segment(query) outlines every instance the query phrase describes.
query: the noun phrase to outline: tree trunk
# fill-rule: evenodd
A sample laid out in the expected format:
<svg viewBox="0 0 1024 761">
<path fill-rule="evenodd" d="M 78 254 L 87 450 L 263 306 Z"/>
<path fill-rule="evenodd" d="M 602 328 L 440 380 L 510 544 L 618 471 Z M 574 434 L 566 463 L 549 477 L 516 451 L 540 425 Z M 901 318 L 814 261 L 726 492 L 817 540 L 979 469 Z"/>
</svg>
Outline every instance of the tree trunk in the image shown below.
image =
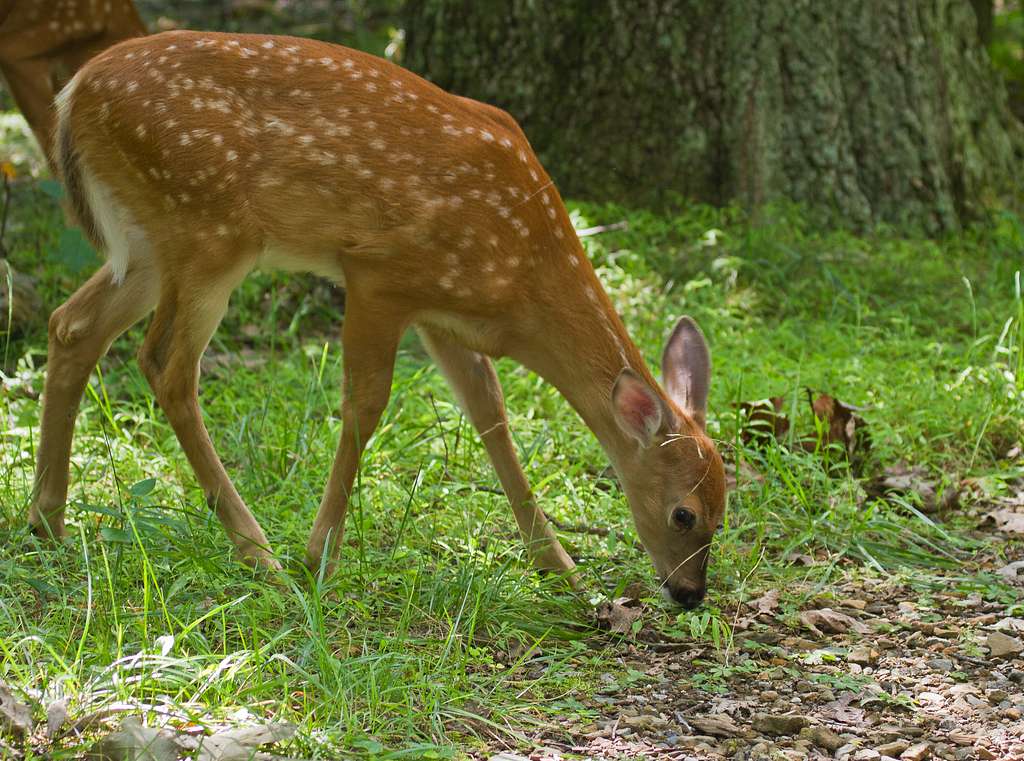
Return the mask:
<svg viewBox="0 0 1024 761">
<path fill-rule="evenodd" d="M 1013 190 L 1013 179 L 1023 152 L 1022 126 L 1009 114 L 1003 89 L 978 41 L 979 30 L 973 5 L 962 0 L 687 0 L 511 0 L 505 3 L 481 3 L 476 0 L 413 0 L 406 11 L 407 51 L 404 63 L 449 90 L 505 107 L 519 120 L 563 194 L 660 206 L 676 196 L 719 204 L 736 201 L 750 207 L 781 199 L 796 200 L 854 226 L 883 222 L 920 226 L 932 233 L 953 228 Z"/>
</svg>

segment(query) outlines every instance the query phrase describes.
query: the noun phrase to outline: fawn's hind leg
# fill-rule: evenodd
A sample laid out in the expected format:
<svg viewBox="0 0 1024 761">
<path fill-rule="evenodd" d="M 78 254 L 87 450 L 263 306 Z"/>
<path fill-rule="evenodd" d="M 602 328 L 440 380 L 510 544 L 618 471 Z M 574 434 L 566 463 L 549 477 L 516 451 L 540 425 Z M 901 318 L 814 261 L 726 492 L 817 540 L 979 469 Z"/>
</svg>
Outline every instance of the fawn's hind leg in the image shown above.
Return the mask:
<svg viewBox="0 0 1024 761">
<path fill-rule="evenodd" d="M 75 422 L 81 399 L 91 371 L 115 338 L 151 311 L 157 299 L 159 280 L 155 271 L 143 263 L 133 263 L 121 284 L 114 284 L 109 264 L 104 265 L 62 305 L 53 312 L 49 322 L 48 356 L 43 401 L 39 447 L 37 453 L 35 479 L 29 521 L 35 533 L 41 536 L 61 537 L 65 534 L 64 513 L 68 489 L 70 454 Z"/>
<path fill-rule="evenodd" d="M 164 273 L 156 311 L 139 354 L 139 362 L 195 473 L 210 507 L 214 511 L 243 560 L 266 567 L 278 568 L 262 529 L 237 492 L 216 452 L 202 417 L 198 401 L 199 360 L 226 310 L 230 294 L 251 268 L 252 261 L 234 256 L 233 263 L 217 266 L 216 257 L 211 256 L 207 267 L 178 268 Z"/>
</svg>

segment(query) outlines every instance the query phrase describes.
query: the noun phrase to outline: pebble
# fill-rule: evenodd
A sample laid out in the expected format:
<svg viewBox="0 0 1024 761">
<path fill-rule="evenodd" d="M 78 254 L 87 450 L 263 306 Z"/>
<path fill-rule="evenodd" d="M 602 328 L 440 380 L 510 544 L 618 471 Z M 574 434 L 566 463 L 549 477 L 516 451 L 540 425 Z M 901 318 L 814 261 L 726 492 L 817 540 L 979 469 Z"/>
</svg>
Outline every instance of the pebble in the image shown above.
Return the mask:
<svg viewBox="0 0 1024 761">
<path fill-rule="evenodd" d="M 988 634 L 984 643 L 989 647 L 991 657 L 1002 657 L 1014 655 L 1024 651 L 1024 642 L 1017 638 L 1006 635 L 1001 632 L 995 631 Z"/>
<path fill-rule="evenodd" d="M 910 743 L 905 740 L 899 739 L 876 747 L 876 750 L 882 755 L 886 756 L 897 757 L 909 747 Z"/>
<path fill-rule="evenodd" d="M 858 746 L 852 743 L 848 743 L 836 749 L 834 754 L 836 759 L 843 759 L 849 757 L 852 753 L 858 749 Z"/>
<path fill-rule="evenodd" d="M 854 664 L 865 665 L 869 665 L 875 663 L 878 659 L 879 655 L 878 651 L 866 646 L 859 646 L 852 649 L 847 656 L 847 661 Z"/>
<path fill-rule="evenodd" d="M 813 727 L 806 727 L 800 730 L 800 737 L 805 738 L 818 747 L 834 752 L 844 746 L 844 740 L 837 734 L 826 726 L 815 726 Z"/>
<path fill-rule="evenodd" d="M 919 743 L 909 747 L 901 753 L 900 758 L 904 761 L 923 761 L 931 756 L 931 744 L 926 743 Z"/>
<path fill-rule="evenodd" d="M 995 688 L 997 689 L 989 689 L 985 691 L 985 695 L 990 703 L 997 705 L 1003 701 L 1008 699 L 1009 695 L 1005 690 Z"/>
<path fill-rule="evenodd" d="M 794 714 L 787 715 L 755 714 L 752 723 L 755 730 L 770 735 L 795 735 L 810 724 L 810 720 L 805 716 Z"/>
</svg>

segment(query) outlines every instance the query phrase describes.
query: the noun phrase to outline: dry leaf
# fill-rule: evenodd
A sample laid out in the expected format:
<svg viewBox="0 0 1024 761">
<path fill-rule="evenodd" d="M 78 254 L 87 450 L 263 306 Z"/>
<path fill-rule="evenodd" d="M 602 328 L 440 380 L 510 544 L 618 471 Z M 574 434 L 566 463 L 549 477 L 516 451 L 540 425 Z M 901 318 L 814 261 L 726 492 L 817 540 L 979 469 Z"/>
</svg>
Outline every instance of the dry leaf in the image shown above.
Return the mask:
<svg viewBox="0 0 1024 761">
<path fill-rule="evenodd" d="M 622 597 L 610 602 L 604 601 L 597 606 L 596 615 L 599 628 L 606 629 L 614 633 L 623 634 L 628 634 L 632 631 L 633 623 L 640 618 L 642 610 L 632 598 Z M 636 607 L 626 607 L 630 604 L 636 605 Z"/>
<path fill-rule="evenodd" d="M 747 602 L 747 605 L 756 610 L 761 614 L 773 614 L 779 604 L 780 593 L 777 589 L 773 589 L 756 599 Z"/>
<path fill-rule="evenodd" d="M 865 422 L 857 413 L 861 408 L 841 401 L 827 394 L 821 394 L 814 398 L 812 390 L 808 388 L 806 392 L 813 413 L 824 425 L 821 443 L 826 446 L 836 444 L 840 445 L 852 463 L 855 454 L 862 458 L 870 448 L 871 442 Z M 802 441 L 804 448 L 813 451 L 817 446 L 818 441 Z"/>
<path fill-rule="evenodd" d="M 62 698 L 51 703 L 46 710 L 46 734 L 48 738 L 53 739 L 57 734 L 67 719 L 68 702 L 67 698 Z"/>
<path fill-rule="evenodd" d="M 785 397 L 778 396 L 765 399 L 740 403 L 738 407 L 744 417 L 740 427 L 742 441 L 747 444 L 756 443 L 763 443 L 772 439 L 778 440 L 784 437 L 788 431 L 790 426 L 789 420 L 782 413 L 785 401 Z"/>
<path fill-rule="evenodd" d="M 848 615 L 835 611 L 829 607 L 816 610 L 802 611 L 798 617 L 803 625 L 816 634 L 821 635 L 825 633 L 839 634 L 851 631 L 861 634 L 871 631 L 868 626 Z"/>
<path fill-rule="evenodd" d="M 1024 561 L 1016 561 L 1008 564 L 997 570 L 996 573 L 1016 583 L 1024 582 Z"/>
<path fill-rule="evenodd" d="M 138 717 L 128 717 L 122 721 L 119 729 L 97 742 L 85 756 L 91 761 L 176 761 L 180 756 L 180 747 L 175 741 L 175 736 L 172 732 L 142 725 Z"/>
<path fill-rule="evenodd" d="M 717 716 L 708 716 L 696 718 L 686 718 L 688 724 L 702 734 L 720 737 L 734 737 L 741 733 L 741 729 L 732 718 L 726 715 L 721 715 Z"/>
<path fill-rule="evenodd" d="M 31 733 L 33 725 L 30 708 L 16 699 L 12 691 L 0 681 L 0 729 L 17 736 L 27 735 Z"/>
<path fill-rule="evenodd" d="M 955 509 L 959 503 L 959 489 L 947 487 L 939 498 L 938 493 L 938 481 L 929 477 L 928 470 L 920 466 L 910 467 L 902 463 L 885 470 L 882 475 L 864 484 L 865 490 L 870 497 L 882 498 L 890 494 L 906 495 L 911 494 L 917 495 L 922 512 L 929 513 Z"/>
<path fill-rule="evenodd" d="M 1017 513 L 1010 509 L 1000 509 L 988 513 L 984 516 L 983 523 L 993 522 L 997 530 L 1007 533 L 1011 533 L 1024 534 L 1024 513 Z"/>
<path fill-rule="evenodd" d="M 253 749 L 261 745 L 279 742 L 291 738 L 297 729 L 294 725 L 285 723 L 272 723 L 264 725 L 223 730 L 201 738 L 196 761 L 247 761 L 255 757 Z"/>
<path fill-rule="evenodd" d="M 854 726 L 863 726 L 865 719 L 865 713 L 863 709 L 850 707 L 850 703 L 855 699 L 855 694 L 848 692 L 844 692 L 837 700 L 825 705 L 823 716 L 836 722 Z"/>
</svg>

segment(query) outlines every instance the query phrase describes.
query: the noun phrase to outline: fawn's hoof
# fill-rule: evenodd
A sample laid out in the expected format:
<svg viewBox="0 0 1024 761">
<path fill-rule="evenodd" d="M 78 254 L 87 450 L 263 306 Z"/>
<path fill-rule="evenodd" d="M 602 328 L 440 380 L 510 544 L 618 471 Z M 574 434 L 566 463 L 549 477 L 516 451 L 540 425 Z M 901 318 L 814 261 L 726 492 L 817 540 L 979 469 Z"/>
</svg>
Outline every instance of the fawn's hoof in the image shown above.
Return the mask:
<svg viewBox="0 0 1024 761">
<path fill-rule="evenodd" d="M 235 554 L 241 562 L 255 569 L 276 572 L 282 570 L 281 564 L 273 555 L 270 551 L 264 548 L 248 548 L 250 549 L 240 550 Z"/>
<path fill-rule="evenodd" d="M 68 533 L 62 520 L 59 524 L 49 524 L 45 522 L 37 522 L 29 521 L 29 530 L 33 535 L 42 540 L 57 543 L 62 541 L 68 537 Z"/>
</svg>

